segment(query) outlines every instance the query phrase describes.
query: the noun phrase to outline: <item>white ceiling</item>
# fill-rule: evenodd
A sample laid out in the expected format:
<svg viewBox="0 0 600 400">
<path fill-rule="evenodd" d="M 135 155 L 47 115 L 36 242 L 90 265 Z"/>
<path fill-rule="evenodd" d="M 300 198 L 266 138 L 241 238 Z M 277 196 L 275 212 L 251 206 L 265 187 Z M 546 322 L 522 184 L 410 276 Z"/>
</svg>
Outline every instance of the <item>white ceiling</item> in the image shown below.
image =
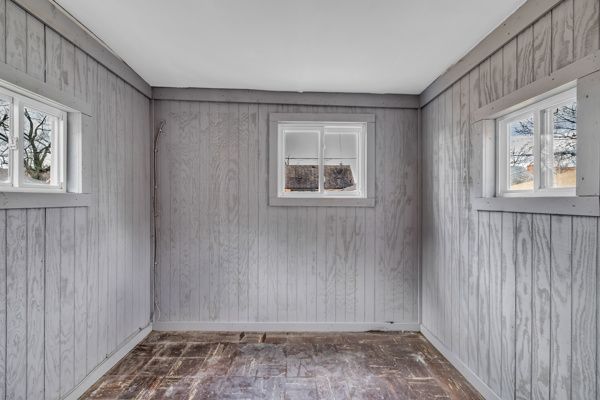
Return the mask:
<svg viewBox="0 0 600 400">
<path fill-rule="evenodd" d="M 526 0 L 170 0 L 55 0 L 117 53 L 152 86 L 226 88 L 275 90 L 418 94 L 520 6 Z"/>
</svg>

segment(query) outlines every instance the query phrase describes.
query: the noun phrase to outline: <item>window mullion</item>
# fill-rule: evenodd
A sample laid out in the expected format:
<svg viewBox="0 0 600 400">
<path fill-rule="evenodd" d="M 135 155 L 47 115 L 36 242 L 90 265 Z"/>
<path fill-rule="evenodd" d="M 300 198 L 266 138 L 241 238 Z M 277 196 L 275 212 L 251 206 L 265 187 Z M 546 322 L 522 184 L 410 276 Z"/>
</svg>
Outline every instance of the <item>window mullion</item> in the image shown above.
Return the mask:
<svg viewBox="0 0 600 400">
<path fill-rule="evenodd" d="M 534 192 L 540 191 L 541 187 L 541 176 L 542 178 L 541 170 L 542 166 L 541 161 L 541 130 L 543 129 L 542 124 L 541 111 L 537 109 L 534 113 Z"/>
<path fill-rule="evenodd" d="M 360 164 L 357 163 L 358 183 L 357 189 L 362 193 L 364 182 L 366 181 L 366 177 L 364 175 L 364 163 L 367 156 L 363 153 L 364 149 L 364 145 L 363 140 L 364 140 L 363 127 L 361 127 L 356 136 L 356 140 L 357 156 L 359 158 Z"/>
<path fill-rule="evenodd" d="M 497 169 L 498 178 L 497 193 L 502 195 L 511 188 L 508 183 L 508 177 L 510 177 L 510 162 L 508 150 L 508 145 L 509 135 L 508 137 L 507 122 L 503 121 L 497 124 L 498 136 L 497 134 L 498 140 L 497 158 L 499 161 L 499 166 Z"/>
<path fill-rule="evenodd" d="M 320 127 L 319 132 L 319 169 L 318 173 L 319 177 L 319 194 L 322 195 L 324 194 L 324 181 L 325 177 L 324 172 L 324 159 L 323 161 L 324 153 L 324 145 L 325 141 L 324 139 L 325 131 L 324 127 Z"/>
<path fill-rule="evenodd" d="M 544 137 L 542 153 L 543 161 L 543 168 L 545 189 L 549 189 L 553 187 L 553 172 L 552 168 L 553 144 L 552 119 L 552 113 L 550 109 L 545 109 L 542 111 L 544 119 Z"/>
<path fill-rule="evenodd" d="M 15 118 L 18 114 L 16 110 L 17 108 L 17 100 L 13 96 L 11 101 L 10 116 L 10 122 L 8 136 L 8 158 L 9 172 L 8 183 L 11 187 L 15 187 L 15 172 L 16 160 L 15 152 L 17 148 L 15 145 L 17 136 L 17 123 Z"/>
<path fill-rule="evenodd" d="M 14 122 L 12 131 L 14 144 L 15 147 L 11 153 L 14 158 L 12 161 L 11 165 L 13 169 L 12 176 L 13 182 L 13 186 L 18 187 L 22 187 L 22 178 L 21 163 L 18 161 L 21 160 L 23 143 L 24 139 L 22 135 L 23 118 L 22 113 L 22 103 L 19 98 L 15 98 L 13 113 L 13 120 Z"/>
<path fill-rule="evenodd" d="M 57 182 L 60 187 L 66 189 L 66 178 L 67 162 L 66 164 L 67 150 L 66 146 L 67 144 L 66 120 L 66 116 L 63 114 L 58 122 L 59 126 L 57 133 L 58 138 L 56 147 L 58 148 L 57 155 L 57 165 L 61 166 L 57 172 L 58 182 Z"/>
<path fill-rule="evenodd" d="M 58 166 L 52 171 L 51 184 L 57 187 L 62 188 L 64 185 L 64 177 L 60 174 L 64 173 L 66 166 L 63 161 L 63 157 L 65 156 L 64 145 L 66 143 L 65 136 L 66 132 L 64 130 L 64 120 L 62 114 L 54 121 L 54 130 L 52 138 L 51 147 L 52 154 L 51 154 L 53 165 Z"/>
<path fill-rule="evenodd" d="M 51 153 L 52 165 L 59 166 L 59 152 L 58 150 L 61 122 L 59 117 L 54 123 L 52 135 L 51 140 Z M 59 172 L 59 168 L 54 168 L 51 172 L 51 185 L 60 187 Z"/>
<path fill-rule="evenodd" d="M 277 181 L 277 190 L 279 195 L 284 194 L 285 190 L 285 160 L 284 156 L 285 150 L 285 135 L 283 129 L 280 127 L 278 127 L 277 138 L 278 147 L 277 160 Z"/>
</svg>

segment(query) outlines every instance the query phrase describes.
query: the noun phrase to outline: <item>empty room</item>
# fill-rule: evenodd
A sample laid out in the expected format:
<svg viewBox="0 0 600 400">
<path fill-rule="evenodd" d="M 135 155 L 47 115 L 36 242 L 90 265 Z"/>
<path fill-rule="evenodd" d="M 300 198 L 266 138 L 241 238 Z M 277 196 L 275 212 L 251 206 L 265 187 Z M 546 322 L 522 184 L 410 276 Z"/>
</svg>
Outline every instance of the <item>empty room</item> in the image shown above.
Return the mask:
<svg viewBox="0 0 600 400">
<path fill-rule="evenodd" d="M 0 0 L 0 400 L 165 399 L 600 400 L 600 0 Z"/>
</svg>

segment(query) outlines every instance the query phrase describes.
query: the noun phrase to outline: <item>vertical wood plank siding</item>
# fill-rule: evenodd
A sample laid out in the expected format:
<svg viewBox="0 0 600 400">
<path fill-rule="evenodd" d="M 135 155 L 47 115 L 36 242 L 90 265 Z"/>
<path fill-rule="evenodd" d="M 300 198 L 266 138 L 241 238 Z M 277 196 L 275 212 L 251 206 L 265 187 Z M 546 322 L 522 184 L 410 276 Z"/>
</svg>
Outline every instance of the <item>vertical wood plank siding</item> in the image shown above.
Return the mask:
<svg viewBox="0 0 600 400">
<path fill-rule="evenodd" d="M 449 88 L 422 110 L 423 160 L 423 230 L 422 234 L 423 304 L 423 324 L 468 368 L 475 374 L 501 399 L 594 399 L 600 396 L 598 318 L 600 310 L 598 303 L 598 218 L 516 213 L 476 212 L 471 207 L 472 198 L 480 196 L 480 139 L 469 125 L 469 113 L 483 105 L 543 77 L 599 49 L 599 0 L 566 0 L 511 40 L 501 49 L 460 80 L 460 97 L 454 96 L 455 86 Z M 441 109 L 458 107 L 462 123 L 458 135 L 446 129 L 447 118 Z M 458 326 L 462 340 L 452 340 L 454 326 Z M 443 161 L 448 154 L 459 159 L 450 163 Z M 457 219 L 448 231 L 448 215 Z M 457 270 L 458 285 L 448 274 Z M 452 93 L 452 104 L 447 104 L 448 93 Z M 458 251 L 447 251 L 448 242 Z M 457 141 L 461 144 L 457 151 L 453 145 Z M 461 297 L 459 303 L 454 300 L 456 293 Z M 453 185 L 443 184 L 452 179 Z"/>
<path fill-rule="evenodd" d="M 0 352 L 0 399 L 57 399 L 67 394 L 100 363 L 149 322 L 150 296 L 151 146 L 149 100 L 86 54 L 10 0 L 0 2 L 0 62 L 5 62 L 38 80 L 46 82 L 92 105 L 95 114 L 84 119 L 84 133 L 94 140 L 92 188 L 99 201 L 90 207 L 0 210 Z"/>
<path fill-rule="evenodd" d="M 422 114 L 423 187 L 422 204 L 417 204 L 417 112 L 407 110 L 158 101 L 155 119 L 167 119 L 169 134 L 162 143 L 159 177 L 160 233 L 157 295 L 160 321 L 367 322 L 418 322 L 418 248 L 422 238 L 422 323 L 502 399 L 558 398 L 598 398 L 600 386 L 599 367 L 598 218 L 473 211 L 471 204 L 480 187 L 477 135 L 468 124 L 472 111 L 599 49 L 599 0 L 565 0 L 425 107 Z M 0 61 L 93 104 L 95 113 L 85 125 L 95 139 L 93 189 L 98 201 L 89 208 L 0 210 L 0 276 L 7 285 L 0 285 L 0 399 L 59 399 L 150 319 L 150 172 L 151 142 L 148 99 L 12 1 L 0 0 Z M 267 121 L 269 112 L 371 112 L 377 116 L 377 204 L 374 209 L 267 207 Z M 422 237 L 418 238 L 420 206 L 423 210 Z"/>
<path fill-rule="evenodd" d="M 160 218 L 158 303 L 160 310 L 159 321 L 216 322 L 412 322 L 418 322 L 418 222 L 419 207 L 417 203 L 418 115 L 415 110 L 214 103 L 167 101 L 155 101 L 155 120 L 167 120 L 167 135 L 161 139 L 158 185 Z M 377 204 L 375 208 L 269 207 L 266 199 L 268 179 L 267 160 L 268 115 L 272 112 L 319 112 L 372 113 L 376 114 Z"/>
</svg>

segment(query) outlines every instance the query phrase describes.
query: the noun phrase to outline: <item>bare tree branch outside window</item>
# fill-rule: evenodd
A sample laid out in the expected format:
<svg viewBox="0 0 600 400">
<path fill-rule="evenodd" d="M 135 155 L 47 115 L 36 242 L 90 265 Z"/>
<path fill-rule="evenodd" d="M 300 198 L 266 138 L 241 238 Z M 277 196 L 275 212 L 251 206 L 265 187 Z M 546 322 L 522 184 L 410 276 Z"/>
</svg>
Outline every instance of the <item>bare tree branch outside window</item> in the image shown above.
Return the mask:
<svg viewBox="0 0 600 400">
<path fill-rule="evenodd" d="M 576 103 L 560 106 L 553 110 L 552 117 L 553 121 L 554 159 L 554 165 L 557 173 L 561 173 L 569 168 L 574 168 L 576 165 L 576 144 L 577 140 L 576 117 Z"/>
<path fill-rule="evenodd" d="M 25 108 L 24 113 L 25 121 L 23 129 L 24 147 L 24 157 L 23 161 L 26 175 L 33 180 L 49 183 L 51 175 L 51 153 L 52 145 L 51 140 L 53 123 L 49 120 L 52 118 L 44 113 L 31 109 Z"/>
<path fill-rule="evenodd" d="M 534 143 L 533 139 L 534 135 L 534 122 L 533 115 L 529 117 L 514 122 L 509 125 L 511 142 L 509 150 L 511 177 L 511 184 L 513 185 L 533 180 L 534 157 L 533 150 Z"/>
</svg>

